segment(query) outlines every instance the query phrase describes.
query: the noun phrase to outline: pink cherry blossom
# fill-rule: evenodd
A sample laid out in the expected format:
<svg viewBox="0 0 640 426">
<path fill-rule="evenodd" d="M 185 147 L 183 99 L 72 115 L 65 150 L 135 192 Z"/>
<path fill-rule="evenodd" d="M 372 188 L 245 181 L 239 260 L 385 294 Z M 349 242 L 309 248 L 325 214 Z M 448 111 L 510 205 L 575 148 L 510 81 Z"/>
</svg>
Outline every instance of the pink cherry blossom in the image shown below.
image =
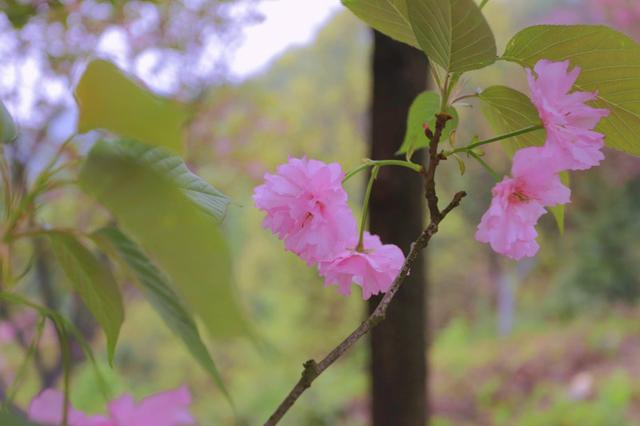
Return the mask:
<svg viewBox="0 0 640 426">
<path fill-rule="evenodd" d="M 493 198 L 489 209 L 482 217 L 475 236 L 478 241 L 490 244 L 493 250 L 517 260 L 535 255 L 540 248 L 536 240 L 537 234 L 535 226 L 539 218 L 546 212 L 545 207 L 568 203 L 570 199 L 570 190 L 562 184 L 559 177 L 549 165 L 552 159 L 547 147 L 530 147 L 519 150 L 514 156 L 512 170 L 512 177 L 506 177 L 492 189 Z"/>
<path fill-rule="evenodd" d="M 358 251 L 354 248 L 346 249 L 332 260 L 319 263 L 319 272 L 325 279 L 325 285 L 338 285 L 338 291 L 344 295 L 350 295 L 352 282 L 362 287 L 362 297 L 366 300 L 373 295 L 386 292 L 390 289 L 404 262 L 404 256 L 401 250 L 397 246 L 389 244 L 383 245 L 379 237 L 365 232 L 363 240 L 363 251 Z M 352 248 L 356 243 L 352 239 Z"/>
<path fill-rule="evenodd" d="M 143 400 L 137 405 L 131 395 L 124 395 L 109 404 L 109 413 L 114 422 L 114 425 L 121 426 L 129 425 L 144 426 L 173 426 L 192 425 L 196 423 L 190 413 L 188 408 L 191 403 L 191 397 L 187 388 L 184 386 L 174 390 L 161 393 L 149 397 Z"/>
<path fill-rule="evenodd" d="M 43 424 L 56 426 L 62 424 L 63 412 L 64 396 L 61 392 L 51 389 L 46 389 L 39 395 L 32 400 L 28 410 L 28 415 L 29 419 Z M 115 426 L 108 418 L 101 416 L 88 416 L 81 412 L 69 406 L 68 411 L 68 422 L 69 426 Z"/>
<path fill-rule="evenodd" d="M 290 158 L 287 163 L 279 166 L 276 174 L 265 174 L 265 183 L 255 188 L 253 198 L 258 208 L 266 212 L 264 227 L 270 230 L 284 241 L 286 249 L 298 255 L 310 264 L 330 259 L 343 250 L 357 232 L 356 222 L 347 203 L 347 195 L 342 186 L 343 171 L 337 163 L 326 164 L 316 160 Z"/>
<path fill-rule="evenodd" d="M 183 386 L 175 390 L 160 393 L 149 397 L 136 404 L 131 396 L 127 394 L 109 403 L 109 416 L 88 416 L 70 406 L 68 413 L 69 426 L 183 426 L 192 425 L 196 423 L 191 415 L 188 408 L 191 402 L 190 394 L 187 388 Z M 47 389 L 31 401 L 28 413 L 29 419 L 47 425 L 58 426 L 62 421 L 62 410 L 64 399 L 63 394 L 57 390 Z"/>
<path fill-rule="evenodd" d="M 547 132 L 547 144 L 552 154 L 556 171 L 563 170 L 585 170 L 599 164 L 604 157 L 601 151 L 604 144 L 604 135 L 593 130 L 601 119 L 609 114 L 609 110 L 590 107 L 586 102 L 597 99 L 597 94 L 589 92 L 570 92 L 580 73 L 580 68 L 576 67 L 569 71 L 569 61 L 559 62 L 552 62 L 545 60 L 540 60 L 535 66 L 533 71 L 527 70 L 528 80 L 533 102 L 536 107 Z"/>
</svg>

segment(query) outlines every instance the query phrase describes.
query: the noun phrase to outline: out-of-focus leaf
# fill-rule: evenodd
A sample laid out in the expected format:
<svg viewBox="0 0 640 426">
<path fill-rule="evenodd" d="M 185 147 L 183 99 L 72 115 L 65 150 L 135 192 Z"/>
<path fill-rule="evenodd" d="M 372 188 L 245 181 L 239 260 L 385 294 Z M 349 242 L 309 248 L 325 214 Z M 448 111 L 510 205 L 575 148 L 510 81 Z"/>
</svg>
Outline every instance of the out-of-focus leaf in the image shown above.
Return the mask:
<svg viewBox="0 0 640 426">
<path fill-rule="evenodd" d="M 74 289 L 80 296 L 84 303 L 106 333 L 109 359 L 112 362 L 121 326 L 124 319 L 124 311 L 122 299 L 119 289 L 110 271 L 84 246 L 72 234 L 61 232 L 49 232 L 47 234 L 51 242 L 54 253 Z"/>
<path fill-rule="evenodd" d="M 404 140 L 398 152 L 399 153 L 405 153 L 429 146 L 429 141 L 425 135 L 423 125 L 426 121 L 432 130 L 435 130 L 436 120 L 435 114 L 439 113 L 441 100 L 440 95 L 434 92 L 426 91 L 416 97 L 411 106 L 409 111 L 406 130 Z M 454 107 L 449 107 L 448 113 L 452 115 L 453 119 L 448 121 L 442 135 L 441 140 L 445 141 L 457 127 L 459 118 L 457 112 Z"/>
<path fill-rule="evenodd" d="M 496 133 L 502 134 L 525 128 L 533 125 L 540 124 L 540 119 L 535 107 L 526 95 L 514 89 L 504 86 L 491 86 L 483 91 L 479 96 L 481 103 L 481 110 Z M 544 144 L 545 138 L 545 131 L 541 129 L 504 140 L 502 144 L 511 155 L 517 150 L 524 147 Z"/>
<path fill-rule="evenodd" d="M 548 209 L 553 215 L 556 221 L 560 234 L 563 235 L 565 228 L 565 219 L 566 205 L 556 205 L 558 206 L 549 207 Z M 560 178 L 563 184 L 569 187 L 570 185 L 570 176 L 568 171 L 564 171 L 560 173 Z"/>
<path fill-rule="evenodd" d="M 0 425 L 5 426 L 42 426 L 32 422 L 16 414 L 14 414 L 8 411 L 0 411 Z"/>
<path fill-rule="evenodd" d="M 102 247 L 112 248 L 108 252 L 115 252 L 118 260 L 135 274 L 139 283 L 147 298 L 169 329 L 181 339 L 191 354 L 209 374 L 220 389 L 231 402 L 229 393 L 217 368 L 200 336 L 197 326 L 192 316 L 170 285 L 168 279 L 149 259 L 136 244 L 117 228 L 107 227 L 99 230 L 93 236 L 94 240 Z"/>
<path fill-rule="evenodd" d="M 604 26 L 576 25 L 567 26 L 555 25 L 541 25 L 527 28 L 516 34 L 508 44 L 503 59 L 519 63 L 523 66 L 531 68 L 541 59 L 556 61 L 569 60 L 572 66 L 580 66 L 581 72 L 574 86 L 579 91 L 597 92 L 597 99 L 591 104 L 595 107 L 604 108 L 610 110 L 610 115 L 602 120 L 596 130 L 606 135 L 605 142 L 608 146 L 635 155 L 640 155 L 640 103 L 637 98 L 640 91 L 640 45 L 626 35 Z"/>
<path fill-rule="evenodd" d="M 9 143 L 16 139 L 17 135 L 17 129 L 13 120 L 10 114 L 2 102 L 0 102 L 0 144 Z"/>
<path fill-rule="evenodd" d="M 7 18 L 14 28 L 19 29 L 23 28 L 29 21 L 33 17 L 37 14 L 38 10 L 35 4 L 31 2 L 24 2 L 16 0 L 0 0 L 0 9 L 7 17 Z"/>
<path fill-rule="evenodd" d="M 79 109 L 78 130 L 82 132 L 97 129 L 104 129 L 126 138 L 131 138 L 150 144 L 164 147 L 178 153 L 182 151 L 183 139 L 183 127 L 188 117 L 187 111 L 184 106 L 167 99 L 160 98 L 144 88 L 117 68 L 114 64 L 103 60 L 95 60 L 89 63 L 76 88 L 75 94 Z"/>
<path fill-rule="evenodd" d="M 439 64 L 448 72 L 462 72 L 482 68 L 495 62 L 497 58 L 495 39 L 489 25 L 478 6 L 473 0 L 405 0 L 408 7 L 408 16 L 416 38 L 422 49 L 431 60 Z"/>
<path fill-rule="evenodd" d="M 420 47 L 415 37 L 408 18 L 407 6 L 405 0 L 342 0 L 342 3 L 359 18 L 376 30 L 394 39 L 418 48 Z"/>
<path fill-rule="evenodd" d="M 224 218 L 230 199 L 204 180 L 189 170 L 181 158 L 168 152 L 164 148 L 155 147 L 129 140 L 123 140 L 111 143 L 110 147 L 116 155 L 140 162 L 172 180 L 179 189 L 206 213 L 220 221 Z"/>
<path fill-rule="evenodd" d="M 96 199 L 114 215 L 123 231 L 134 239 L 161 270 L 166 273 L 189 308 L 201 318 L 213 336 L 232 336 L 248 331 L 245 321 L 233 292 L 229 251 L 225 240 L 216 222 L 192 201 L 170 177 L 144 162 L 121 153 L 117 142 L 103 142 L 95 144 L 81 172 L 79 181 L 82 188 Z"/>
</svg>

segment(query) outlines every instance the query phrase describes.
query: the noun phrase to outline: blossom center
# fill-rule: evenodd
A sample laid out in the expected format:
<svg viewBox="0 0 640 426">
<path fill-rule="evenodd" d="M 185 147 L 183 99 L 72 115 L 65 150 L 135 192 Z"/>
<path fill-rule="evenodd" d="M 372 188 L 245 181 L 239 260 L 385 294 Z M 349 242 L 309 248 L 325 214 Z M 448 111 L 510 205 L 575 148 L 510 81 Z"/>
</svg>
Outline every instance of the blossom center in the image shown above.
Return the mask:
<svg viewBox="0 0 640 426">
<path fill-rule="evenodd" d="M 510 196 L 510 201 L 515 202 L 525 202 L 529 200 L 530 198 L 522 192 L 520 191 L 514 191 Z"/>
<path fill-rule="evenodd" d="M 303 228 L 310 222 L 311 222 L 314 216 L 314 214 L 310 212 L 307 212 L 302 222 L 301 227 Z"/>
</svg>

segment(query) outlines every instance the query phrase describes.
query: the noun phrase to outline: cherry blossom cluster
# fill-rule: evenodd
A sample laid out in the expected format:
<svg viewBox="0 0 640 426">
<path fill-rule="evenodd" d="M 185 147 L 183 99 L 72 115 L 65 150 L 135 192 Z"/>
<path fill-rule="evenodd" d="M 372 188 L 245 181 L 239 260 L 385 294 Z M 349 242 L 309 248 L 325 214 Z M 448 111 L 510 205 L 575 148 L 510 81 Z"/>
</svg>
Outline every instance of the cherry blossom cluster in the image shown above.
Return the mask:
<svg viewBox="0 0 640 426">
<path fill-rule="evenodd" d="M 604 144 L 604 135 L 593 130 L 601 119 L 609 114 L 609 110 L 590 107 L 586 102 L 595 100 L 598 94 L 589 92 L 571 91 L 580 73 L 578 66 L 569 71 L 569 61 L 557 62 L 541 60 L 535 66 L 533 71 L 527 70 L 531 99 L 537 110 L 546 132 L 546 143 L 540 147 L 530 147 L 519 150 L 513 157 L 511 177 L 506 177 L 492 189 L 492 203 L 482 218 L 477 230 L 476 240 L 488 244 L 497 252 L 517 260 L 535 255 L 539 249 L 535 227 L 539 218 L 546 212 L 546 208 L 570 202 L 570 190 L 560 182 L 559 172 L 567 171 L 586 170 L 599 164 L 605 158 L 601 150 Z"/>
<path fill-rule="evenodd" d="M 341 294 L 350 295 L 353 282 L 361 287 L 363 298 L 367 299 L 373 295 L 388 292 L 404 261 L 404 255 L 397 246 L 382 243 L 379 237 L 365 232 L 360 240 L 355 218 L 348 205 L 348 196 L 342 185 L 345 174 L 338 163 L 327 164 L 317 160 L 302 158 L 289 158 L 288 162 L 279 166 L 275 174 L 265 174 L 263 184 L 255 188 L 253 198 L 257 207 L 267 214 L 262 225 L 283 240 L 286 250 L 293 252 L 310 265 L 315 265 L 327 285 L 336 285 Z"/>
<path fill-rule="evenodd" d="M 180 426 L 195 425 L 195 420 L 191 415 L 188 408 L 191 403 L 191 396 L 189 390 L 184 386 L 174 390 L 160 393 L 149 397 L 136 404 L 131 395 L 126 394 L 109 403 L 107 416 L 99 415 L 87 415 L 70 406 L 68 410 L 68 426 Z M 29 407 L 28 414 L 29 419 L 44 425 L 56 426 L 62 424 L 64 401 L 64 396 L 61 392 L 51 389 L 47 389 L 33 399 Z"/>
</svg>

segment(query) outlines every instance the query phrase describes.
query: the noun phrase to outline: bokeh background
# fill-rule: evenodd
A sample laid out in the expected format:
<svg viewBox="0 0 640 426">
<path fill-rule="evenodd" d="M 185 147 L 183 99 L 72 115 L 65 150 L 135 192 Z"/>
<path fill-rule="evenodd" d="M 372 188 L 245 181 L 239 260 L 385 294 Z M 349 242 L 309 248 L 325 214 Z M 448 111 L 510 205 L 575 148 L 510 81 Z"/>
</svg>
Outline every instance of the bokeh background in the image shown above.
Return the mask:
<svg viewBox="0 0 640 426">
<path fill-rule="evenodd" d="M 340 162 L 346 170 L 356 166 L 366 154 L 372 32 L 333 0 L 231 0 L 27 2 L 0 0 L 0 97 L 19 123 L 22 135 L 10 156 L 21 165 L 25 185 L 74 128 L 76 115 L 71 91 L 86 62 L 93 57 L 107 58 L 145 82 L 155 92 L 192 104 L 195 115 L 188 128 L 188 164 L 234 200 L 224 226 L 232 246 L 237 291 L 260 340 L 210 341 L 210 348 L 236 401 L 242 420 L 257 425 L 269 415 L 300 375 L 302 361 L 323 355 L 362 320 L 366 306 L 356 293 L 345 299 L 332 288 L 324 288 L 315 271 L 282 249 L 281 242 L 261 228 L 261 214 L 253 207 L 250 195 L 264 173 L 293 155 Z M 640 424 L 640 244 L 640 161 L 609 150 L 602 167 L 572 176 L 573 201 L 567 211 L 565 234 L 561 236 L 550 214 L 543 219 L 540 239 L 542 250 L 536 258 L 517 263 L 499 257 L 473 239 L 475 228 L 489 201 L 493 178 L 476 164 L 469 163 L 464 177 L 453 163 L 442 168 L 440 180 L 445 192 L 465 187 L 471 196 L 451 215 L 428 250 L 433 414 L 435 425 L 619 426 Z M 45 245 L 37 247 L 36 265 L 24 278 L 23 288 L 77 316 L 93 338 L 100 365 L 114 393 L 131 392 L 138 397 L 186 383 L 194 395 L 194 412 L 201 425 L 233 425 L 233 414 L 220 393 L 133 286 L 126 286 L 127 315 L 113 369 L 107 366 L 100 334 L 66 290 L 66 282 Z M 485 9 L 500 49 L 519 28 L 536 23 L 606 23 L 636 38 L 640 36 L 640 3 L 634 0 L 491 0 Z M 361 343 L 316 381 L 283 422 L 288 425 L 366 425 L 368 421 L 367 345 Z M 86 197 L 72 189 L 51 193 L 38 214 L 50 224 L 90 227 L 99 215 Z M 14 331 L 33 332 L 34 317 L 12 310 L 0 325 L 0 378 L 10 384 L 24 354 Z M 92 370 L 80 360 L 73 374 L 72 399 L 77 407 L 95 413 L 105 407 Z M 504 64 L 472 74 L 465 84 L 470 91 L 493 84 L 506 84 L 526 90 L 524 73 L 514 66 Z M 459 108 L 462 117 L 458 140 L 492 134 L 474 102 Z M 34 367 L 16 399 L 23 407 L 40 388 L 42 378 Z M 501 172 L 508 171 L 509 159 L 499 148 L 488 148 L 486 160 Z M 355 213 L 359 209 L 364 181 L 356 179 L 347 184 Z M 77 139 L 77 152 L 85 152 L 96 136 L 90 134 Z M 56 349 L 54 336 L 45 334 L 43 356 Z M 43 281 L 52 294 L 42 296 Z"/>
</svg>

